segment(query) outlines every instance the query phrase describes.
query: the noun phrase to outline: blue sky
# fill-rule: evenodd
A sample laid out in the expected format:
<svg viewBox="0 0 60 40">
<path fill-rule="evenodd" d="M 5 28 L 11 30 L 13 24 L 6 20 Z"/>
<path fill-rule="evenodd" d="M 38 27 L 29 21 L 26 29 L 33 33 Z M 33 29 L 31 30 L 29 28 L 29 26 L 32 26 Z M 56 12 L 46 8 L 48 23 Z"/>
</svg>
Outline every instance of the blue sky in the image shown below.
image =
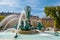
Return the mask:
<svg viewBox="0 0 60 40">
<path fill-rule="evenodd" d="M 45 6 L 59 6 L 60 4 L 60 0 L 0 0 L 0 12 L 4 11 L 5 12 L 9 12 L 7 11 L 11 12 L 15 11 L 13 12 L 19 12 L 20 13 L 24 8 L 24 7 L 28 5 L 32 8 L 31 13 L 33 15 L 35 15 L 41 17 L 45 17 L 45 13 L 43 11 Z"/>
</svg>

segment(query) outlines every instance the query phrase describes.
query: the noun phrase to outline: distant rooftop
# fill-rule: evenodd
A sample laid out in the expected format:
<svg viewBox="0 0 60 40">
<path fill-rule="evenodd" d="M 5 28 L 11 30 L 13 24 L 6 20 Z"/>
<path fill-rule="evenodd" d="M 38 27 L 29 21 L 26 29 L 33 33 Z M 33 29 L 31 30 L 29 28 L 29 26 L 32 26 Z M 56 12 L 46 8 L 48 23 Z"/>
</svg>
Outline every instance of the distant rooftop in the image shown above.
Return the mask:
<svg viewBox="0 0 60 40">
<path fill-rule="evenodd" d="M 42 18 L 39 19 L 53 19 L 55 18 L 46 17 L 44 17 Z"/>
<path fill-rule="evenodd" d="M 1 12 L 0 15 L 7 16 L 13 14 L 21 15 L 19 14 L 21 13 L 9 12 Z M 38 18 L 40 17 L 36 16 L 31 15 L 32 19 L 33 17 Z"/>
</svg>

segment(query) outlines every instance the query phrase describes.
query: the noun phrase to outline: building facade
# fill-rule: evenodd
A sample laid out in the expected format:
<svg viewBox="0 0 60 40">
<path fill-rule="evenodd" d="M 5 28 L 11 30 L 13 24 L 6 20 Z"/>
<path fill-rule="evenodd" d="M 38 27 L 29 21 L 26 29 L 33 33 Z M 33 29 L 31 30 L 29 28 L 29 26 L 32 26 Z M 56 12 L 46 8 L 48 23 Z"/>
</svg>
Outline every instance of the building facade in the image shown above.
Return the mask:
<svg viewBox="0 0 60 40">
<path fill-rule="evenodd" d="M 39 21 L 44 25 L 42 26 L 49 27 L 54 27 L 54 19 L 49 17 L 45 17 L 47 18 L 40 18 L 40 20 Z"/>
<path fill-rule="evenodd" d="M 39 18 L 40 17 L 36 16 L 31 15 L 30 18 L 30 20 L 32 27 L 36 27 L 39 20 Z M 7 12 L 9 13 L 0 13 L 1 16 L 8 16 L 14 14 L 18 15 L 19 17 L 20 15 L 20 13 L 11 13 Z M 14 24 L 12 22 L 10 24 Z M 15 18 L 15 20 L 16 20 L 16 19 Z M 18 21 L 18 20 L 17 19 L 17 21 Z M 12 25 L 10 25 L 10 26 L 11 26 Z"/>
<path fill-rule="evenodd" d="M 13 14 L 21 15 L 19 14 L 21 13 L 17 13 L 11 12 L 13 13 L 9 12 L 2 12 L 1 11 L 0 16 L 7 16 Z"/>
<path fill-rule="evenodd" d="M 45 18 L 40 18 L 37 16 L 35 16 L 31 15 L 30 19 L 32 27 L 37 27 L 38 21 L 40 21 L 41 22 L 43 26 L 48 27 L 54 27 L 54 19 L 52 18 L 47 17 Z M 7 12 L 9 13 L 2 13 L 4 12 L 0 13 L 1 16 L 7 16 L 13 14 L 19 15 L 20 17 L 20 13 L 15 13 L 14 12 L 12 13 Z"/>
<path fill-rule="evenodd" d="M 37 27 L 38 21 L 39 21 L 39 17 L 37 16 L 32 16 L 32 14 L 30 19 L 31 21 L 32 27 Z"/>
</svg>

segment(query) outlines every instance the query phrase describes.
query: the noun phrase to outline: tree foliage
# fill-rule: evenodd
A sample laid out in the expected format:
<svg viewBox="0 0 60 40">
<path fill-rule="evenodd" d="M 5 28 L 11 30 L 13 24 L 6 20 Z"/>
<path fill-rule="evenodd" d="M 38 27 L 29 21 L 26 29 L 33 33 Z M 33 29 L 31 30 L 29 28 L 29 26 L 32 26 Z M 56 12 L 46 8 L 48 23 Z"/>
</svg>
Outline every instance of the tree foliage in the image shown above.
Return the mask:
<svg viewBox="0 0 60 40">
<path fill-rule="evenodd" d="M 0 21 L 2 21 L 5 17 L 6 16 L 0 16 Z"/>
<path fill-rule="evenodd" d="M 60 28 L 60 6 L 52 7 L 53 6 L 49 7 L 45 7 L 44 11 L 46 15 L 47 16 L 51 16 L 49 17 L 54 18 L 54 25 L 56 28 Z"/>
<path fill-rule="evenodd" d="M 22 20 L 21 22 L 20 29 L 23 30 L 28 30 L 26 31 L 30 30 L 30 26 L 26 20 L 25 22 L 25 26 L 24 27 L 24 22 Z"/>
<path fill-rule="evenodd" d="M 45 27 L 50 27 L 51 25 L 51 24 L 48 20 L 45 25 Z"/>
<path fill-rule="evenodd" d="M 30 24 L 29 26 L 28 21 L 26 21 L 25 30 L 30 30 Z"/>
<path fill-rule="evenodd" d="M 21 28 L 21 30 L 24 30 L 23 26 L 24 28 L 24 23 L 22 19 L 21 24 L 19 28 Z"/>
<path fill-rule="evenodd" d="M 43 27 L 41 23 L 39 21 L 37 26 L 40 31 Z"/>
</svg>

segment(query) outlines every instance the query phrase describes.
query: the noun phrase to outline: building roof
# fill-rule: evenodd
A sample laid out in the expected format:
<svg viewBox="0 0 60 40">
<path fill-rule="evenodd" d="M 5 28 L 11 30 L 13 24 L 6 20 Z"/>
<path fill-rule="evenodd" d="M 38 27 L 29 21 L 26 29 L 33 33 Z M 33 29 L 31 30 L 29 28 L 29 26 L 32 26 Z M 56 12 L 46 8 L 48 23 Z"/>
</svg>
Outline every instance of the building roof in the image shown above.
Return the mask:
<svg viewBox="0 0 60 40">
<path fill-rule="evenodd" d="M 53 20 L 54 20 L 54 18 L 46 17 L 42 17 L 44 18 L 39 18 L 42 19 Z"/>
<path fill-rule="evenodd" d="M 4 12 L 6 13 L 2 12 L 1 11 L 0 15 L 9 16 L 7 15 L 15 14 L 20 15 L 20 13 L 16 13 L 12 12 L 13 13 L 9 12 Z M 36 16 L 31 15 L 31 17 L 39 18 L 40 17 Z"/>
</svg>

